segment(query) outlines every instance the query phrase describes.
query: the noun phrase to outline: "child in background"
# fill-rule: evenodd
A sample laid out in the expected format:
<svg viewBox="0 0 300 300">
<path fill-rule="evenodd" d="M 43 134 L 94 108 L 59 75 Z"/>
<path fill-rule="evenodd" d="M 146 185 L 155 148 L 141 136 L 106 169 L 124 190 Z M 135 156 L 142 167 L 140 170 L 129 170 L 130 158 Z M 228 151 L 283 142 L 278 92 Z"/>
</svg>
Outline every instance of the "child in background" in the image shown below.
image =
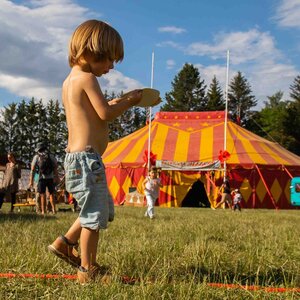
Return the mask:
<svg viewBox="0 0 300 300">
<path fill-rule="evenodd" d="M 151 219 L 155 218 L 154 217 L 154 207 L 155 203 L 158 198 L 159 194 L 159 188 L 162 187 L 161 181 L 158 177 L 158 173 L 157 168 L 153 167 L 151 167 L 149 174 L 145 179 L 142 184 L 147 203 L 147 210 L 145 213 L 146 218 L 147 216 Z"/>
<path fill-rule="evenodd" d="M 104 165 L 101 158 L 108 144 L 108 122 L 113 120 L 141 101 L 142 95 L 142 90 L 135 90 L 121 97 L 107 102 L 100 88 L 97 78 L 109 72 L 114 67 L 114 63 L 122 60 L 124 55 L 122 38 L 116 30 L 106 23 L 98 20 L 90 20 L 79 25 L 73 34 L 69 46 L 69 63 L 71 70 L 62 87 L 62 98 L 65 111 L 68 130 L 68 141 L 64 165 L 66 180 L 66 189 L 77 201 L 80 208 L 79 216 L 71 226 L 65 235 L 60 236 L 47 248 L 53 253 L 78 268 L 77 278 L 80 283 L 84 284 L 95 279 L 97 275 L 103 275 L 103 268 L 96 261 L 99 236 L 99 230 L 107 228 L 108 221 L 112 221 L 114 216 L 114 209 L 112 200 L 108 191 Z M 80 238 L 81 258 L 76 250 Z"/>
<path fill-rule="evenodd" d="M 221 184 L 220 190 L 222 190 L 222 196 L 221 200 L 215 207 L 215 209 L 223 205 L 223 209 L 227 208 L 226 207 L 226 202 L 228 206 L 230 209 L 232 204 L 232 200 L 231 196 L 229 180 L 227 179 L 225 179 L 222 185 Z"/>
<path fill-rule="evenodd" d="M 240 212 L 241 210 L 241 203 L 242 197 L 238 189 L 236 189 L 232 192 L 233 198 L 233 210 L 235 211 L 237 208 Z"/>
</svg>

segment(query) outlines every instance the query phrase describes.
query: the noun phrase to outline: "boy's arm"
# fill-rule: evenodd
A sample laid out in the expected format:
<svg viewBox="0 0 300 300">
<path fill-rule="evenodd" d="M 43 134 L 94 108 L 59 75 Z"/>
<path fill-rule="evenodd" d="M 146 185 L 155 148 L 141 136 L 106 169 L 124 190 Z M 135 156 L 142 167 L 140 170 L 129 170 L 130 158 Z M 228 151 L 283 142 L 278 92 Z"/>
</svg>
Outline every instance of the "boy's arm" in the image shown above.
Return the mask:
<svg viewBox="0 0 300 300">
<path fill-rule="evenodd" d="M 83 84 L 83 88 L 87 95 L 93 107 L 100 118 L 105 121 L 109 121 L 113 120 L 119 116 L 124 112 L 135 105 L 141 101 L 142 94 L 142 90 L 136 90 L 129 93 L 125 95 L 125 98 L 122 97 L 118 99 L 113 99 L 115 100 L 111 104 L 107 103 L 100 88 L 99 84 L 96 78 L 93 74 L 86 74 L 84 80 Z"/>
</svg>

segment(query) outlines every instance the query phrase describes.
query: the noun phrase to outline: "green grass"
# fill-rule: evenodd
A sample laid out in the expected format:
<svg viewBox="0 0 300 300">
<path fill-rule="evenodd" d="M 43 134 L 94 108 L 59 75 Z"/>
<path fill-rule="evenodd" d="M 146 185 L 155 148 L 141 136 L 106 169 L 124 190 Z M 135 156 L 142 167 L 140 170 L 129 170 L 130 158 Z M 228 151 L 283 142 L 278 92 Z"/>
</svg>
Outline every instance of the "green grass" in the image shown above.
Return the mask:
<svg viewBox="0 0 300 300">
<path fill-rule="evenodd" d="M 143 216 L 145 208 L 123 207 L 116 207 L 116 217 L 107 230 L 101 232 L 98 253 L 98 263 L 109 266 L 113 274 L 112 283 L 105 287 L 98 282 L 82 287 L 73 280 L 62 279 L 0 278 L 0 299 L 221 299 L 300 299 L 300 294 L 295 292 L 281 293 L 269 293 L 263 290 L 255 291 L 247 291 L 240 288 L 232 289 L 209 287 L 207 283 L 227 283 L 241 285 L 255 285 L 270 287 L 300 288 L 300 211 L 250 210 L 244 210 L 240 213 L 227 210 L 220 210 L 181 208 L 155 208 L 156 219 L 151 220 Z M 46 248 L 57 236 L 67 230 L 77 216 L 71 212 L 60 212 L 55 216 L 50 215 L 44 218 L 33 213 L 27 208 L 12 215 L 5 213 L 0 215 L 1 238 L 0 243 L 0 273 L 75 274 L 76 270 L 49 253 Z M 136 278 L 140 278 L 140 282 L 133 285 L 123 284 L 120 280 L 120 274 Z M 10 209 L 7 203 L 3 211 Z"/>
</svg>

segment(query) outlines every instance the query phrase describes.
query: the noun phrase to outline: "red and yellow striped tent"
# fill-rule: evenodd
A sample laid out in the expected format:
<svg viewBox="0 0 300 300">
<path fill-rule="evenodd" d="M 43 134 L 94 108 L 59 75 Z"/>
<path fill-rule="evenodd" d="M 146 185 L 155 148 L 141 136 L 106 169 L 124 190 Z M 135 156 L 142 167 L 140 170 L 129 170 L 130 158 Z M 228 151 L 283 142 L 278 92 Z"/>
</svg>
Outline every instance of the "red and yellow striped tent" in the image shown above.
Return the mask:
<svg viewBox="0 0 300 300">
<path fill-rule="evenodd" d="M 300 157 L 286 150 L 278 144 L 258 136 L 228 120 L 227 125 L 227 138 L 226 149 L 230 155 L 226 162 L 227 172 L 232 188 L 239 188 L 243 197 L 243 207 L 250 208 L 291 208 L 289 198 L 291 177 L 300 175 Z M 180 162 L 212 162 L 219 159 L 220 151 L 224 150 L 224 126 L 225 114 L 222 110 L 212 112 L 158 112 L 151 124 L 151 152 L 155 155 L 157 160 Z M 139 130 L 119 140 L 110 143 L 103 157 L 106 169 L 109 188 L 116 204 L 122 204 L 131 187 L 135 187 L 141 192 L 141 184 L 147 173 L 145 158 L 145 152 L 148 147 L 149 127 L 145 126 Z M 218 187 L 222 182 L 223 170 L 206 171 L 187 171 L 169 170 L 161 172 L 163 187 L 160 192 L 159 205 L 169 207 L 179 206 L 193 183 L 198 179 L 204 183 L 207 195 L 213 206 L 218 199 Z"/>
</svg>

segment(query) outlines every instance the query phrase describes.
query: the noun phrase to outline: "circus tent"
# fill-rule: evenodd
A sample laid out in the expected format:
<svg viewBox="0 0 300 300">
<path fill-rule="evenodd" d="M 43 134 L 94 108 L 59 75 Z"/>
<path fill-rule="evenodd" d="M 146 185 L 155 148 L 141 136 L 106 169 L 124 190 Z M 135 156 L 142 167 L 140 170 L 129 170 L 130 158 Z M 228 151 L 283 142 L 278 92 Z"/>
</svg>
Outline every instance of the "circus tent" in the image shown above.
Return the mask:
<svg viewBox="0 0 300 300">
<path fill-rule="evenodd" d="M 218 187 L 223 179 L 222 167 L 225 159 L 227 172 L 232 188 L 239 188 L 243 197 L 243 207 L 252 208 L 291 208 L 289 200 L 291 177 L 300 175 L 300 157 L 291 153 L 276 143 L 267 140 L 254 134 L 229 120 L 227 126 L 226 151 L 224 149 L 224 126 L 225 114 L 222 110 L 212 112 L 158 112 L 151 124 L 151 135 L 150 139 L 151 153 L 157 162 L 161 161 L 177 166 L 168 170 L 163 170 L 161 174 L 163 186 L 160 192 L 159 205 L 169 207 L 180 206 L 191 185 L 198 179 L 203 182 L 210 202 L 214 205 L 214 202 L 218 201 Z M 141 193 L 141 185 L 147 173 L 145 154 L 148 144 L 148 127 L 147 126 L 119 140 L 110 143 L 103 157 L 106 169 L 109 188 L 116 204 L 121 204 L 129 190 L 134 187 Z M 194 166 L 203 165 L 204 169 L 179 170 L 182 165 Z M 221 160 L 221 166 L 217 169 L 208 167 Z M 222 155 L 226 152 L 227 157 Z"/>
</svg>

